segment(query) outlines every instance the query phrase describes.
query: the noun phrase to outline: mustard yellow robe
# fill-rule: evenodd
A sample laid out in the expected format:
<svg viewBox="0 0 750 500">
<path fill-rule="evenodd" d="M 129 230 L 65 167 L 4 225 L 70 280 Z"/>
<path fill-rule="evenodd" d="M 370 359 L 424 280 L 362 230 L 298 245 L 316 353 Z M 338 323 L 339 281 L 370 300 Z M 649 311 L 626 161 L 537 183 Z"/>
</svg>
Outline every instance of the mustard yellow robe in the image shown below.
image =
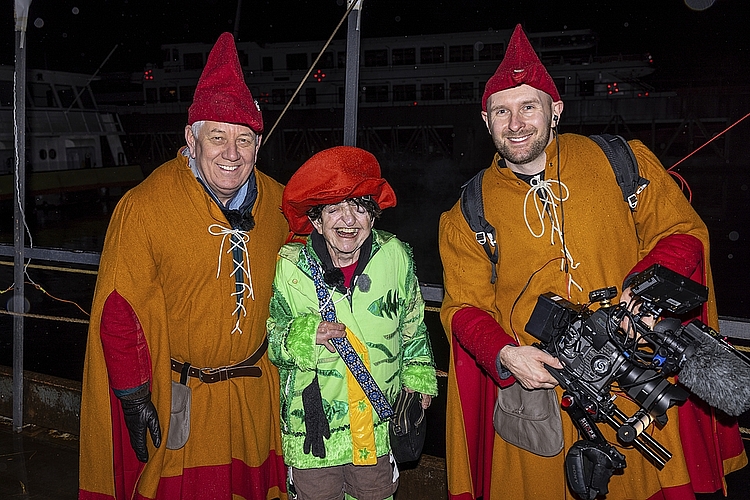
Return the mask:
<svg viewBox="0 0 750 500">
<path fill-rule="evenodd" d="M 186 445 L 180 450 L 166 450 L 170 419 L 171 380 L 179 380 L 179 375 L 171 370 L 170 358 L 190 362 L 193 366 L 214 368 L 235 364 L 252 355 L 263 341 L 277 253 L 289 231 L 280 209 L 283 186 L 256 170 L 257 198 L 252 212 L 256 223 L 247 243 L 254 298 L 245 297 L 246 315 L 240 315 L 240 332 L 232 333 L 236 325 L 232 254 L 218 227 L 230 227 L 221 211 L 194 176 L 181 152 L 124 196 L 113 213 L 105 241 L 92 309 L 83 381 L 80 448 L 80 499 L 131 498 L 135 484 L 138 498 L 286 498 L 285 473 L 280 444 L 278 372 L 265 354 L 257 364 L 262 370 L 261 378 L 241 377 L 206 385 L 192 376 L 187 383 L 192 390 L 191 433 Z M 135 460 L 117 401 L 111 393 L 100 333 L 100 323 L 105 300 L 116 292 L 127 302 L 140 323 L 147 345 L 147 352 L 139 352 L 137 366 L 118 366 L 116 358 L 107 361 L 123 375 L 132 369 L 136 383 L 150 378 L 153 401 L 159 416 L 163 437 L 161 447 L 156 450 L 148 437 L 149 462 L 144 467 Z"/>
<path fill-rule="evenodd" d="M 568 134 L 559 137 L 559 156 L 555 140 L 546 149 L 545 180 L 555 180 L 560 179 L 570 192 L 563 205 L 565 242 L 576 267 L 569 272 L 582 291 L 569 283 L 560 265 L 563 256 L 559 238 L 551 245 L 549 217 L 544 220 L 544 231 L 533 207 L 534 195 L 529 196 L 526 211 L 529 228 L 524 217 L 524 201 L 530 185 L 518 179 L 510 169 L 498 167 L 498 155 L 483 177 L 485 218 L 496 227 L 499 246 L 498 280 L 491 286 L 489 260 L 463 217 L 458 203 L 441 217 L 439 243 L 444 272 L 445 295 L 440 316 L 451 345 L 446 434 L 448 483 L 451 498 L 472 499 L 482 496 L 484 500 L 535 498 L 554 499 L 573 498 L 564 475 L 564 456 L 571 445 L 580 438 L 569 416 L 562 414 L 565 450 L 553 458 L 543 458 L 507 444 L 493 432 L 491 419 L 496 387 L 491 379 L 480 372 L 470 354 L 462 350 L 450 333 L 454 312 L 471 305 L 489 313 L 511 337 L 516 333 L 521 344 L 529 345 L 537 341 L 523 330 L 540 294 L 552 291 L 576 303 L 587 303 L 589 291 L 610 286 L 621 287 L 624 278 L 663 238 L 675 234 L 691 234 L 703 243 L 705 268 L 697 273 L 710 288 L 710 297 L 704 308 L 705 321 L 716 329 L 718 322 L 710 272 L 708 231 L 675 182 L 651 152 L 639 141 L 631 141 L 642 175 L 652 182 L 639 196 L 638 209 L 633 215 L 623 199 L 612 169 L 602 151 L 587 137 Z M 617 447 L 626 456 L 627 466 L 623 475 L 615 475 L 610 482 L 608 499 L 692 498 L 692 487 L 681 444 L 678 407 L 668 410 L 669 421 L 663 430 L 654 430 L 652 435 L 674 455 L 660 472 L 636 450 Z M 692 479 L 712 491 L 722 487 L 723 475 L 744 466 L 748 462 L 735 424 L 719 431 L 729 435 L 731 443 L 706 469 L 713 477 Z M 717 435 L 693 435 L 694 452 L 709 455 L 714 452 Z M 634 414 L 635 406 L 618 397 L 617 403 L 628 416 Z M 599 425 L 609 442 L 617 443 L 615 432 L 605 424 Z M 711 429 L 711 414 L 703 416 Z"/>
</svg>

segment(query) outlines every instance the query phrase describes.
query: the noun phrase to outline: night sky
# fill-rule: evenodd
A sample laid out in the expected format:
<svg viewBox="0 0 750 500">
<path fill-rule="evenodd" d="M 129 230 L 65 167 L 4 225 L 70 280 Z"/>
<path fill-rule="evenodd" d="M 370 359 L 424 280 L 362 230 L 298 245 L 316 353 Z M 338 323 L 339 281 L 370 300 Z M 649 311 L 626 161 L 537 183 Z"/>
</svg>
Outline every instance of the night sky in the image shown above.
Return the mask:
<svg viewBox="0 0 750 500">
<path fill-rule="evenodd" d="M 599 53 L 652 53 L 656 64 L 658 78 L 679 81 L 746 84 L 750 71 L 750 31 L 747 27 L 742 0 L 718 0 L 704 11 L 691 10 L 683 0 L 560 1 L 538 0 L 473 0 L 451 1 L 423 0 L 365 0 L 362 18 L 362 36 L 394 36 L 511 28 L 520 21 L 528 32 L 591 28 L 600 34 Z M 194 41 L 213 42 L 222 31 L 234 31 L 237 2 L 233 0 L 33 0 L 30 8 L 26 57 L 28 67 L 93 73 L 102 64 L 114 46 L 118 47 L 100 70 L 104 72 L 140 71 L 147 62 L 158 62 L 160 43 Z M 327 39 L 345 11 L 345 0 L 243 0 L 241 7 L 238 39 L 257 43 Z M 0 23 L 0 64 L 14 64 L 13 0 L 2 0 Z M 712 3 L 708 0 L 687 0 L 692 4 Z M 346 36 L 345 23 L 338 36 Z"/>
</svg>

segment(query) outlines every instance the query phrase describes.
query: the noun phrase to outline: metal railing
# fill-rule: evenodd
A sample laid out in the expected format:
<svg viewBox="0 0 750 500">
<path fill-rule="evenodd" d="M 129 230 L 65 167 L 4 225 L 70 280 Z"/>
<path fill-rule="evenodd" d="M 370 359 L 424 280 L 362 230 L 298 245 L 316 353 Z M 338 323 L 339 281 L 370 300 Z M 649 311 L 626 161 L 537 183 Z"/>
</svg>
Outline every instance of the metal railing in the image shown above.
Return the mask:
<svg viewBox="0 0 750 500">
<path fill-rule="evenodd" d="M 98 267 L 100 260 L 100 253 L 96 252 L 45 248 L 25 248 L 23 254 L 25 259 L 29 259 L 51 263 L 46 265 L 37 263 L 31 264 L 26 260 L 28 267 L 50 271 L 71 272 L 78 272 L 88 274 L 98 274 L 96 269 L 81 269 L 57 266 L 53 264 L 70 264 L 82 266 Z M 719 320 L 721 334 L 731 339 L 750 340 L 750 318 L 742 318 L 721 316 Z M 439 313 L 444 294 L 443 288 L 441 284 L 420 283 L 422 294 L 426 302 L 426 311 L 432 313 Z M 62 322 L 69 322 L 87 324 L 88 320 L 84 319 L 35 314 L 23 312 L 0 310 L 1 314 Z M 15 257 L 15 249 L 12 245 L 0 244 L 0 257 Z M 24 391 L 21 386 L 18 395 L 14 384 L 13 401 L 20 401 L 20 394 Z M 13 265 L 12 262 L 0 260 L 0 265 Z M 749 352 L 750 348 L 737 346 L 738 350 Z M 20 422 L 18 425 L 19 429 L 24 423 Z M 16 362 L 14 349 L 14 367 Z M 445 376 L 444 371 L 439 374 Z"/>
</svg>

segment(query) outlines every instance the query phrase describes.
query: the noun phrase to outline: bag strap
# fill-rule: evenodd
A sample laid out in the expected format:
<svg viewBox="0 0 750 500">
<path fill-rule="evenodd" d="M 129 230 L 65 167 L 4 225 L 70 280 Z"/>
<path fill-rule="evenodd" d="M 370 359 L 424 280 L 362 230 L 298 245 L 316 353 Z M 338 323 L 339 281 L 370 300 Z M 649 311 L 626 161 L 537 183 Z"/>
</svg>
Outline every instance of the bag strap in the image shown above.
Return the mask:
<svg viewBox="0 0 750 500">
<path fill-rule="evenodd" d="M 631 147 L 622 136 L 609 134 L 596 134 L 589 136 L 603 151 L 613 170 L 624 199 L 633 213 L 636 209 L 638 201 L 637 197 L 651 181 L 640 176 L 638 164 Z M 483 169 L 461 186 L 460 205 L 462 213 L 470 228 L 475 234 L 475 239 L 484 249 L 491 263 L 491 284 L 495 284 L 497 277 L 496 265 L 498 262 L 498 248 L 496 230 L 485 218 L 482 191 L 482 180 L 487 169 Z"/>
<path fill-rule="evenodd" d="M 632 150 L 623 136 L 607 134 L 588 136 L 597 143 L 602 150 L 609 161 L 621 190 L 625 201 L 633 212 L 635 211 L 638 203 L 637 196 L 648 185 L 650 181 L 640 176 L 638 164 Z"/>
<path fill-rule="evenodd" d="M 462 185 L 461 190 L 460 201 L 461 211 L 469 226 L 475 234 L 475 239 L 484 249 L 491 263 L 491 284 L 495 283 L 497 278 L 496 265 L 498 262 L 498 247 L 495 228 L 486 219 L 484 215 L 484 208 L 482 192 L 482 182 L 483 176 L 487 169 L 483 169 L 468 181 Z"/>
<path fill-rule="evenodd" d="M 347 337 L 334 337 L 329 340 L 333 345 L 371 403 L 373 408 L 381 420 L 387 420 L 394 416 L 394 411 L 384 394 Z M 320 266 L 312 257 L 307 249 L 303 247 L 302 251 L 306 259 L 313 282 L 315 286 L 320 308 L 321 318 L 325 321 L 336 322 L 336 314 L 334 304 L 331 298 L 330 291 L 326 288 Z"/>
</svg>

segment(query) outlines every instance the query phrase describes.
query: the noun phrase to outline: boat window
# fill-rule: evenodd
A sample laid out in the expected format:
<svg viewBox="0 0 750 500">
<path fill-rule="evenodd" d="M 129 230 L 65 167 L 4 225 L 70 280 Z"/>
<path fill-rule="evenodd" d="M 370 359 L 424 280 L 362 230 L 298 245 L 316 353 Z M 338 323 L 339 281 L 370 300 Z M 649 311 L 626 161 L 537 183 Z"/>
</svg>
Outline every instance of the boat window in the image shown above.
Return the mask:
<svg viewBox="0 0 750 500">
<path fill-rule="evenodd" d="M 388 102 L 389 98 L 388 97 L 388 85 L 368 85 L 365 89 L 365 102 Z"/>
<path fill-rule="evenodd" d="M 422 84 L 420 88 L 422 100 L 445 100 L 445 87 L 443 83 L 439 83 L 437 84 Z"/>
<path fill-rule="evenodd" d="M 317 68 L 327 69 L 334 68 L 334 61 L 332 52 L 326 52 L 322 54 L 322 55 L 317 64 Z M 312 53 L 311 56 L 311 60 L 313 60 L 317 57 L 318 53 Z"/>
<path fill-rule="evenodd" d="M 48 155 L 51 160 L 54 160 L 56 157 L 56 150 L 52 148 L 52 149 L 49 150 Z"/>
<path fill-rule="evenodd" d="M 594 96 L 594 80 L 581 80 L 579 87 L 579 96 Z"/>
<path fill-rule="evenodd" d="M 346 66 L 346 52 L 342 51 L 338 51 L 340 52 L 337 52 L 337 64 L 338 68 L 345 68 Z"/>
<path fill-rule="evenodd" d="M 445 48 L 441 46 L 437 47 L 422 47 L 420 50 L 420 59 L 422 64 L 428 64 L 443 63 L 445 54 Z"/>
<path fill-rule="evenodd" d="M 75 108 L 79 108 L 78 102 L 75 99 L 75 94 L 71 85 L 57 85 L 56 88 L 62 107 L 67 109 L 71 107 Z"/>
<path fill-rule="evenodd" d="M 415 48 L 395 48 L 391 50 L 392 56 L 392 65 L 411 65 L 416 64 L 416 52 Z"/>
<path fill-rule="evenodd" d="M 162 50 L 163 62 L 166 63 L 177 63 L 180 59 L 179 54 L 179 50 L 176 48 L 167 48 Z"/>
<path fill-rule="evenodd" d="M 50 84 L 32 82 L 28 87 L 30 99 L 34 107 L 59 107 L 54 97 L 54 93 Z"/>
<path fill-rule="evenodd" d="M 416 101 L 416 84 L 407 84 L 405 85 L 393 85 L 393 101 Z"/>
<path fill-rule="evenodd" d="M 191 70 L 202 69 L 204 65 L 203 57 L 203 53 L 187 53 L 183 55 L 184 69 L 187 70 Z"/>
<path fill-rule="evenodd" d="M 272 89 L 272 104 L 286 104 L 290 99 L 294 92 L 292 89 Z M 293 102 L 295 104 L 300 104 L 300 98 L 299 93 L 295 98 Z"/>
<path fill-rule="evenodd" d="M 480 61 L 495 60 L 502 60 L 504 53 L 504 43 L 491 43 L 489 44 L 482 44 L 482 46 L 478 52 L 478 58 Z"/>
<path fill-rule="evenodd" d="M 179 97 L 180 102 L 192 102 L 193 100 L 195 90 L 196 86 L 180 86 Z"/>
<path fill-rule="evenodd" d="M 566 78 L 564 77 L 555 77 L 553 79 L 558 92 L 561 96 L 565 95 L 566 83 Z"/>
<path fill-rule="evenodd" d="M 39 158 L 42 160 L 46 160 L 47 156 L 47 151 L 44 149 L 40 149 L 39 152 Z"/>
<path fill-rule="evenodd" d="M 379 49 L 375 50 L 364 50 L 364 66 L 366 67 L 387 66 L 388 64 L 387 49 Z"/>
<path fill-rule="evenodd" d="M 267 72 L 273 71 L 273 58 L 269 56 L 264 56 L 266 57 L 262 57 L 262 71 Z"/>
<path fill-rule="evenodd" d="M 562 50 L 572 48 L 588 48 L 594 46 L 596 43 L 596 36 L 592 34 L 579 34 L 575 35 L 569 35 L 553 37 L 538 37 L 531 40 L 532 45 L 536 48 L 549 50 L 556 49 Z"/>
<path fill-rule="evenodd" d="M 247 53 L 243 50 L 238 50 L 238 58 L 242 67 L 248 67 L 249 65 L 249 58 Z"/>
<path fill-rule="evenodd" d="M 450 83 L 449 90 L 449 98 L 452 100 L 474 100 L 474 86 L 473 82 L 454 82 Z"/>
<path fill-rule="evenodd" d="M 13 83 L 10 81 L 0 81 L 0 106 L 8 106 L 12 105 L 14 101 L 13 92 Z"/>
<path fill-rule="evenodd" d="M 473 61 L 474 57 L 474 49 L 473 45 L 459 45 L 455 46 L 449 46 L 449 62 L 469 62 Z"/>
<path fill-rule="evenodd" d="M 177 91 L 177 87 L 171 86 L 169 87 L 161 87 L 159 90 L 160 98 L 160 102 L 164 103 L 171 102 L 177 102 L 178 98 Z"/>
<path fill-rule="evenodd" d="M 155 88 L 146 88 L 145 90 L 146 102 L 149 103 L 157 103 L 158 101 L 157 93 L 157 89 Z"/>
<path fill-rule="evenodd" d="M 286 54 L 286 69 L 291 70 L 306 70 L 308 66 L 308 61 L 306 53 L 296 53 L 292 54 Z"/>
<path fill-rule="evenodd" d="M 12 172 L 14 164 L 14 158 L 11 153 L 11 156 L 7 156 L 9 152 L 4 150 L 0 150 L 0 158 L 5 158 L 0 164 L 0 174 L 7 174 Z"/>
<path fill-rule="evenodd" d="M 94 109 L 96 108 L 93 96 L 89 87 L 86 87 L 82 89 L 78 87 L 74 87 L 75 89 L 75 93 L 78 97 L 78 101 L 82 104 L 84 109 Z"/>
<path fill-rule="evenodd" d="M 307 89 L 306 87 L 306 101 L 305 101 L 307 105 L 313 105 L 317 104 L 317 93 L 316 88 L 312 87 L 308 87 Z"/>
</svg>

